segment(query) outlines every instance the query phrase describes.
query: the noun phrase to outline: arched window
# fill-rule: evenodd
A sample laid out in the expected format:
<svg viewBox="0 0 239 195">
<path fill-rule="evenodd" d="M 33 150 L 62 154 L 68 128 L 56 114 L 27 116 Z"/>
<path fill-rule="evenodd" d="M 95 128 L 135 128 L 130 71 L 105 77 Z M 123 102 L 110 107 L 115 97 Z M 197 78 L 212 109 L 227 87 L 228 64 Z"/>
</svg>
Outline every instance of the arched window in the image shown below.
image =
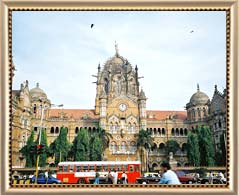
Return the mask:
<svg viewBox="0 0 239 195">
<path fill-rule="evenodd" d="M 120 128 L 119 124 L 116 122 L 115 126 L 115 130 L 118 131 Z"/>
<path fill-rule="evenodd" d="M 180 136 L 183 136 L 183 130 L 184 129 L 180 128 Z"/>
<path fill-rule="evenodd" d="M 110 132 L 113 132 L 113 123 L 111 121 L 110 126 Z"/>
<path fill-rule="evenodd" d="M 195 109 L 192 109 L 192 114 L 194 120 L 195 118 L 196 113 L 195 115 Z"/>
<path fill-rule="evenodd" d="M 59 127 L 56 127 L 55 129 L 55 133 L 58 134 L 59 132 Z"/>
<path fill-rule="evenodd" d="M 157 145 L 158 144 L 154 143 L 151 148 L 152 150 L 152 152 L 157 152 Z"/>
<path fill-rule="evenodd" d="M 176 128 L 176 136 L 179 136 L 179 130 L 180 129 Z"/>
<path fill-rule="evenodd" d="M 121 150 L 122 152 L 126 152 L 126 143 L 127 142 L 123 141 L 121 143 Z"/>
<path fill-rule="evenodd" d="M 137 143 L 133 141 L 131 142 L 130 143 L 130 149 L 129 147 L 130 152 L 135 152 L 137 149 L 136 144 Z"/>
<path fill-rule="evenodd" d="M 166 129 L 162 128 L 162 136 L 165 136 L 165 130 Z"/>
<path fill-rule="evenodd" d="M 108 82 L 109 83 L 107 78 L 105 78 L 104 81 L 104 89 L 106 94 L 108 94 L 109 87 L 108 84 L 109 86 Z"/>
<path fill-rule="evenodd" d="M 187 145 L 188 144 L 184 143 L 182 145 L 182 152 L 186 152 L 187 150 Z"/>
<path fill-rule="evenodd" d="M 33 109 L 33 113 L 35 114 L 37 109 L 36 104 L 34 104 Z"/>
<path fill-rule="evenodd" d="M 160 143 L 159 146 L 159 153 L 164 153 L 165 151 L 165 144 L 164 143 Z"/>
<path fill-rule="evenodd" d="M 112 141 L 114 142 L 111 142 L 110 147 L 110 151 L 111 149 L 113 153 L 116 152 L 117 148 L 116 142 Z"/>
<path fill-rule="evenodd" d="M 161 135 L 161 130 L 162 129 L 158 128 L 158 133 L 160 137 Z"/>
<path fill-rule="evenodd" d="M 88 133 L 91 134 L 92 132 L 92 128 L 90 126 L 88 129 Z"/>
<path fill-rule="evenodd" d="M 75 134 L 78 134 L 79 130 L 79 128 L 77 126 L 75 129 Z"/>
<path fill-rule="evenodd" d="M 155 127 L 154 130 L 154 135 L 157 135 L 157 131 Z"/>
<path fill-rule="evenodd" d="M 199 108 L 197 108 L 198 118 L 201 118 L 201 113 Z"/>
<path fill-rule="evenodd" d="M 184 135 L 187 136 L 188 135 L 188 131 L 186 127 L 184 130 Z"/>
<path fill-rule="evenodd" d="M 38 129 L 37 126 L 35 126 L 34 129 L 35 133 Z"/>
<path fill-rule="evenodd" d="M 206 110 L 203 106 L 203 110 L 204 118 L 206 117 Z"/>
<path fill-rule="evenodd" d="M 133 123 L 132 130 L 133 134 L 136 130 L 136 123 Z"/>
<path fill-rule="evenodd" d="M 172 128 L 171 133 L 172 136 L 175 136 L 175 132 L 174 128 Z"/>
<path fill-rule="evenodd" d="M 51 127 L 50 132 L 52 134 L 54 134 L 54 127 Z"/>
<path fill-rule="evenodd" d="M 220 119 L 218 125 L 220 129 L 222 126 L 221 121 Z"/>
</svg>

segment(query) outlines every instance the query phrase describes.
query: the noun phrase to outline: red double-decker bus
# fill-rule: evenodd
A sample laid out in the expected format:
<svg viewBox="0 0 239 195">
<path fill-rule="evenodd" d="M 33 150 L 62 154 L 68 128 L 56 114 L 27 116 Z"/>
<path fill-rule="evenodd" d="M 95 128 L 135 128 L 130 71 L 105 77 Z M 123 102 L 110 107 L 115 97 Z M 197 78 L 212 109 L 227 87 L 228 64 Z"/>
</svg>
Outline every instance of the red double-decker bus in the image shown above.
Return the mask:
<svg viewBox="0 0 239 195">
<path fill-rule="evenodd" d="M 61 180 L 63 183 L 70 184 L 86 184 L 90 183 L 90 179 L 94 178 L 97 171 L 100 175 L 100 177 L 107 177 L 109 171 L 114 171 L 115 169 L 118 173 L 118 179 L 119 177 L 120 179 L 123 172 L 127 173 L 128 183 L 135 183 L 137 178 L 141 176 L 140 169 L 141 164 L 140 161 L 80 161 L 78 162 L 60 162 L 58 165 L 57 174 L 57 178 Z"/>
</svg>

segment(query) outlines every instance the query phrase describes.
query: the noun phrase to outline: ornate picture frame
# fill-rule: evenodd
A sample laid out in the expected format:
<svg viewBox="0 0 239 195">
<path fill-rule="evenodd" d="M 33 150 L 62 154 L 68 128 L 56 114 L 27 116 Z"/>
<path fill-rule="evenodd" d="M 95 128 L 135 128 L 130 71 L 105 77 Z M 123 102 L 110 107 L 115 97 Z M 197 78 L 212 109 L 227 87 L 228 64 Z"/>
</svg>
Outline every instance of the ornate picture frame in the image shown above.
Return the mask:
<svg viewBox="0 0 239 195">
<path fill-rule="evenodd" d="M 67 1 L 63 0 L 57 1 L 34 1 L 28 0 L 24 1 L 12 0 L 1 0 L 0 8 L 1 12 L 1 18 L 0 22 L 2 39 L 0 56 L 1 62 L 1 89 L 0 98 L 2 107 L 0 112 L 1 136 L 1 143 L 2 147 L 0 152 L 1 160 L 1 194 L 24 194 L 28 193 L 32 194 L 41 193 L 50 194 L 54 193 L 59 194 L 67 193 L 74 194 L 82 194 L 86 193 L 93 194 L 122 194 L 126 193 L 133 194 L 156 194 L 160 193 L 165 194 L 194 194 L 195 192 L 201 194 L 229 194 L 233 195 L 238 193 L 238 150 L 237 146 L 238 142 L 238 111 L 239 107 L 238 102 L 238 54 L 238 45 L 239 41 L 238 32 L 238 20 L 239 4 L 238 0 L 223 1 L 219 0 L 212 1 L 208 0 L 201 1 L 195 0 L 189 1 L 164 1 L 160 0 L 148 1 L 140 0 L 134 1 L 98 0 L 100 1 L 83 0 Z M 206 185 L 170 185 L 164 186 L 156 184 L 148 185 L 130 184 L 132 185 L 101 185 L 73 184 L 69 185 L 65 184 L 59 186 L 55 185 L 35 185 L 13 184 L 11 178 L 11 154 L 12 146 L 11 138 L 12 134 L 11 130 L 12 122 L 12 77 L 14 73 L 14 68 L 12 58 L 12 12 L 17 11 L 77 11 L 75 10 L 88 11 L 127 11 L 131 10 L 136 11 L 206 11 L 226 11 L 226 65 L 227 91 L 227 130 L 226 134 L 227 146 L 227 162 L 226 169 L 228 182 L 224 185 L 220 184 Z M 128 105 L 121 103 L 119 106 L 120 111 L 123 112 L 127 109 Z"/>
</svg>

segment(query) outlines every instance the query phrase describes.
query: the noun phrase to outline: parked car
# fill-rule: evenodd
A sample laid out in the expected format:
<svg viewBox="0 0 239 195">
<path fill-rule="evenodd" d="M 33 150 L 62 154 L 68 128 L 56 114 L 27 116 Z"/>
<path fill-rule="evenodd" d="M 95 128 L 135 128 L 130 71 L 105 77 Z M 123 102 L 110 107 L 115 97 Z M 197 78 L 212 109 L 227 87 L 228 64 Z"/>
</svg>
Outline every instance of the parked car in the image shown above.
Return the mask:
<svg viewBox="0 0 239 195">
<path fill-rule="evenodd" d="M 182 184 L 191 184 L 196 183 L 196 178 L 194 176 L 190 175 L 186 175 L 186 174 L 185 172 L 180 170 L 181 171 L 177 170 L 175 172 L 177 175 L 179 179 Z"/>
<path fill-rule="evenodd" d="M 62 182 L 62 181 L 50 175 L 49 174 L 48 179 L 46 178 L 44 173 L 40 173 L 38 176 L 37 180 L 37 184 L 61 184 Z M 34 175 L 31 179 L 31 183 L 35 183 L 35 177 Z"/>
<path fill-rule="evenodd" d="M 143 177 L 137 178 L 136 181 L 137 184 L 158 184 L 160 180 L 161 176 L 157 173 L 145 173 L 144 172 Z"/>
<path fill-rule="evenodd" d="M 226 180 L 224 180 L 219 177 L 213 177 L 213 184 L 226 184 Z M 204 178 L 200 178 L 200 183 L 203 184 L 209 184 L 209 177 L 202 177 Z"/>
</svg>

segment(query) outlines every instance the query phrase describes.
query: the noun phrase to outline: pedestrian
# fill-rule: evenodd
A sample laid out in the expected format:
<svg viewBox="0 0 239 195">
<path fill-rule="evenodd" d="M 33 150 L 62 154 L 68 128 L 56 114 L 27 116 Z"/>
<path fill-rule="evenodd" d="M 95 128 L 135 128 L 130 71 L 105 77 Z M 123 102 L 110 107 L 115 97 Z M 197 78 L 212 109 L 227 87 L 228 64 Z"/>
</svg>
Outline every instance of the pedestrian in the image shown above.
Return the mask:
<svg viewBox="0 0 239 195">
<path fill-rule="evenodd" d="M 99 178 L 100 174 L 97 172 L 96 172 L 94 184 L 99 184 Z"/>
<path fill-rule="evenodd" d="M 222 183 L 226 182 L 226 180 L 223 173 L 221 171 L 218 175 L 219 178 Z"/>
<path fill-rule="evenodd" d="M 195 177 L 197 184 L 200 180 L 200 174 L 199 173 L 195 173 Z"/>
<path fill-rule="evenodd" d="M 209 183 L 212 184 L 213 184 L 213 175 L 212 171 L 210 171 L 209 176 Z"/>
<path fill-rule="evenodd" d="M 169 163 L 168 162 L 164 162 L 161 164 L 162 172 L 163 174 L 161 179 L 160 180 L 159 184 L 181 184 L 178 177 L 175 172 L 171 170 L 171 167 Z"/>
<path fill-rule="evenodd" d="M 111 171 L 109 171 L 107 176 L 108 184 L 113 184 L 113 177 L 111 173 Z"/>
<path fill-rule="evenodd" d="M 46 185 L 48 182 L 48 171 L 45 171 L 44 176 L 45 174 Z"/>
<path fill-rule="evenodd" d="M 126 171 L 124 171 L 121 177 L 121 179 L 123 183 L 123 184 L 127 184 L 127 174 L 124 172 Z"/>
<path fill-rule="evenodd" d="M 117 170 L 114 170 L 113 178 L 114 176 L 113 181 L 114 182 L 112 183 L 117 184 L 118 178 L 118 174 Z"/>
</svg>

